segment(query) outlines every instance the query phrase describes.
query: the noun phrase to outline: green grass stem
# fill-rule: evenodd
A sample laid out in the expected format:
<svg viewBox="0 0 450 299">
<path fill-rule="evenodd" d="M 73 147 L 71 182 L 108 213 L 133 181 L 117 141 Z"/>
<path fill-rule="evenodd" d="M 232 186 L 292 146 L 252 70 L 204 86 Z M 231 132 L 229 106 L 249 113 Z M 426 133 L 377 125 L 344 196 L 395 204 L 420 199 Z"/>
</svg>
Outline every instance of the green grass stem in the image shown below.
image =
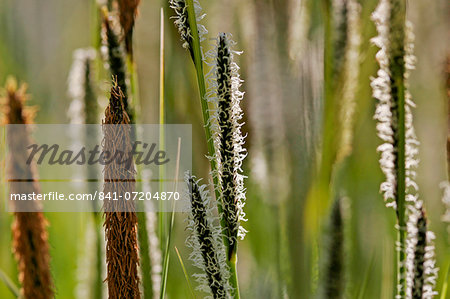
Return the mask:
<svg viewBox="0 0 450 299">
<path fill-rule="evenodd" d="M 211 129 L 210 117 L 208 103 L 205 96 L 206 94 L 206 88 L 203 65 L 203 62 L 197 25 L 196 17 L 193 0 L 186 0 L 189 24 L 192 36 L 192 50 L 194 58 L 194 63 L 198 83 L 205 133 L 207 141 L 208 155 L 213 158 L 215 154 L 214 143 L 212 138 Z M 224 235 L 223 240 L 227 253 L 228 258 L 227 263 L 230 270 L 230 277 L 229 281 L 234 291 L 234 298 L 240 298 L 236 267 L 237 257 L 237 246 L 230 246 L 228 238 Z M 222 229 L 226 230 L 226 221 L 223 215 L 224 215 L 222 205 L 220 201 L 220 193 L 218 177 L 213 175 L 214 188 L 219 215 L 222 215 L 220 222 Z M 217 169 L 216 160 L 214 159 L 210 159 L 210 164 L 212 172 L 215 173 Z"/>
</svg>

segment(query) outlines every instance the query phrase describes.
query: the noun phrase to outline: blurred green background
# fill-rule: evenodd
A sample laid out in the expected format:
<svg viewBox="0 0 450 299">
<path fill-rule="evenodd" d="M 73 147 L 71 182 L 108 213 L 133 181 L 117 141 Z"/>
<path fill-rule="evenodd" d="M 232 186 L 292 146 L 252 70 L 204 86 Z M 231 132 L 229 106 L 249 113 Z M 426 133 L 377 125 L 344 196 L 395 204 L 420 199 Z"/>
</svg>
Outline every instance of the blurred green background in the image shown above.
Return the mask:
<svg viewBox="0 0 450 299">
<path fill-rule="evenodd" d="M 287 292 L 294 298 L 311 298 L 319 293 L 322 257 L 324 253 L 323 236 L 316 236 L 317 244 L 305 244 L 302 223 L 304 200 L 312 174 L 314 154 L 320 144 L 323 32 L 319 0 L 209 0 L 200 2 L 207 15 L 203 22 L 209 31 L 208 37 L 215 37 L 220 32 L 231 32 L 242 54 L 238 57 L 245 96 L 243 104 L 248 153 L 244 170 L 246 176 L 247 202 L 245 209 L 248 220 L 243 226 L 249 231 L 245 240 L 240 242 L 238 266 L 242 298 L 280 298 Z M 376 101 L 371 97 L 370 80 L 378 68 L 374 56 L 377 50 L 368 40 L 376 34 L 370 15 L 378 2 L 374 0 L 360 0 L 362 21 L 361 70 L 358 85 L 353 152 L 338 168 L 336 190 L 348 197 L 346 268 L 347 298 L 355 298 L 366 278 L 368 282 L 364 298 L 392 298 L 394 283 L 394 266 L 395 218 L 394 211 L 385 207 L 378 190 L 383 178 L 378 163 L 376 148 L 381 142 L 377 136 L 373 117 Z M 40 107 L 35 122 L 53 124 L 68 123 L 67 111 L 70 101 L 67 91 L 67 79 L 72 61 L 72 52 L 78 48 L 90 46 L 95 23 L 91 17 L 93 0 L 0 0 L 0 82 L 2 86 L 9 74 L 29 84 L 30 104 Z M 449 237 L 446 224 L 440 220 L 444 211 L 439 184 L 447 179 L 446 146 L 448 107 L 445 85 L 445 62 L 449 52 L 450 4 L 447 0 L 408 1 L 408 12 L 416 36 L 415 51 L 418 61 L 411 79 L 411 91 L 417 106 L 414 112 L 416 130 L 420 143 L 420 165 L 417 179 L 428 213 L 431 228 L 436 234 L 436 249 L 440 275 L 436 289 L 441 289 L 444 274 L 450 262 Z M 207 175 L 206 147 L 194 71 L 189 56 L 181 46 L 175 27 L 169 17 L 173 14 L 165 1 L 141 0 L 135 31 L 135 51 L 139 80 L 142 123 L 158 123 L 159 63 L 159 9 L 164 6 L 166 47 L 165 95 L 167 123 L 193 123 L 193 152 L 194 172 L 203 177 Z M 48 213 L 51 253 L 51 265 L 56 287 L 56 298 L 85 298 L 80 294 L 81 283 L 89 270 L 81 262 L 86 242 L 86 227 L 91 215 L 80 213 Z M 11 249 L 11 214 L 5 211 L 3 200 L 0 209 L 0 268 L 18 284 L 16 265 Z M 172 247 L 167 294 L 169 298 L 188 298 L 189 294 L 180 264 Z M 185 215 L 177 214 L 173 245 L 178 248 L 190 274 L 195 272 L 188 261 L 189 251 L 185 245 Z M 0 298 L 14 298 L 4 284 L 0 283 Z M 107 97 L 107 90 L 99 89 L 100 97 Z M 2 198 L 6 191 L 3 181 L 0 186 Z"/>
</svg>

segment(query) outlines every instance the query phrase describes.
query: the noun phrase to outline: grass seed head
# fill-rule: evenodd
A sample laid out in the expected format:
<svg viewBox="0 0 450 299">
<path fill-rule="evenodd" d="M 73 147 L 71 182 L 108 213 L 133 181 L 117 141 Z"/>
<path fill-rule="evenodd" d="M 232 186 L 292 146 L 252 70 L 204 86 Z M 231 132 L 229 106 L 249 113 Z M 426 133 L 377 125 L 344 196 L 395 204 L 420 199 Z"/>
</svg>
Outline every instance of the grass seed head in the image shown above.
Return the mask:
<svg viewBox="0 0 450 299">
<path fill-rule="evenodd" d="M 114 24 L 114 20 L 111 15 L 110 17 L 108 12 L 104 10 L 103 13 L 103 37 L 103 44 L 104 44 L 102 52 L 106 55 L 110 72 L 115 79 L 123 95 L 122 99 L 124 106 L 129 118 L 133 123 L 134 116 L 134 112 L 131 106 L 130 99 L 128 92 L 128 85 L 127 70 L 125 62 L 124 51 L 119 39 L 116 28 L 118 24 Z"/>
<path fill-rule="evenodd" d="M 134 202 L 125 200 L 125 192 L 135 192 L 135 171 L 131 156 L 131 129 L 128 125 L 130 121 L 127 114 L 123 100 L 124 96 L 118 83 L 114 80 L 109 103 L 106 109 L 103 130 L 104 135 L 103 150 L 110 153 L 114 157 L 115 153 L 120 150 L 126 154 L 122 159 L 130 159 L 131 163 L 120 163 L 114 159 L 111 163 L 106 164 L 104 170 L 105 181 L 103 190 L 104 194 L 117 194 L 118 201 L 105 200 L 104 204 L 105 216 L 106 255 L 108 292 L 110 298 L 140 298 L 138 268 L 139 263 L 137 233 L 137 217 Z"/>
<path fill-rule="evenodd" d="M 374 118 L 378 121 L 377 126 L 378 135 L 384 143 L 376 149 L 381 153 L 380 166 L 387 179 L 380 186 L 380 190 L 383 194 L 387 206 L 396 208 L 398 176 L 399 168 L 404 167 L 405 173 L 406 202 L 416 202 L 418 186 L 415 182 L 415 170 L 418 165 L 418 141 L 414 130 L 412 110 L 415 106 L 408 89 L 409 72 L 414 68 L 415 58 L 413 54 L 413 35 L 410 23 L 400 16 L 398 0 L 380 0 L 379 5 L 371 17 L 375 22 L 378 34 L 372 41 L 380 50 L 375 54 L 380 67 L 377 73 L 377 77 L 372 79 L 371 85 L 373 92 L 373 97 L 378 100 Z M 405 111 L 405 143 L 404 148 L 399 148 L 399 105 L 400 89 L 404 89 Z M 400 150 L 405 153 L 405 165 L 397 165 Z M 395 76 L 401 78 L 403 87 L 399 87 L 392 82 Z M 404 31 L 404 33 L 397 32 Z"/>
<path fill-rule="evenodd" d="M 216 96 L 215 101 L 216 110 L 213 118 L 216 123 L 213 127 L 218 169 L 218 174 L 212 174 L 218 176 L 221 188 L 221 197 L 220 201 L 223 207 L 223 212 L 226 223 L 225 235 L 229 240 L 230 245 L 232 248 L 231 253 L 236 245 L 238 237 L 242 239 L 245 235 L 245 230 L 241 225 L 241 221 L 246 221 L 243 209 L 245 202 L 244 176 L 242 174 L 242 163 L 247 154 L 244 147 L 245 139 L 241 132 L 242 123 L 241 122 L 243 115 L 240 103 L 243 98 L 244 93 L 239 90 L 242 83 L 239 74 L 239 68 L 234 59 L 234 55 L 240 54 L 232 49 L 234 43 L 229 35 L 221 33 L 217 39 L 217 45 L 215 55 L 213 56 L 215 61 L 214 68 Z"/>
<path fill-rule="evenodd" d="M 93 63 L 96 56 L 96 51 L 92 48 L 88 48 L 84 49 L 78 49 L 73 52 L 73 61 L 68 80 L 68 93 L 72 100 L 68 110 L 68 115 L 72 123 L 77 124 L 87 123 L 88 124 L 93 124 L 98 123 L 97 117 L 98 108 L 97 99 L 95 95 L 95 87 L 92 76 L 93 76 Z"/>
<path fill-rule="evenodd" d="M 122 28 L 125 41 L 125 46 L 126 50 L 129 55 L 133 56 L 132 39 L 135 22 L 136 17 L 138 13 L 138 5 L 140 4 L 140 0 L 118 0 L 119 11 L 120 23 Z"/>
<path fill-rule="evenodd" d="M 54 298 L 52 277 L 50 271 L 50 260 L 47 228 L 48 224 L 38 204 L 34 202 L 25 202 L 29 209 L 31 204 L 33 212 L 14 212 L 15 217 L 12 228 L 13 234 L 13 252 L 18 262 L 19 278 L 21 285 L 21 295 L 25 298 L 47 299 Z M 6 116 L 5 120 L 6 124 L 19 124 L 24 126 L 8 127 L 7 142 L 9 149 L 9 166 L 8 171 L 11 178 L 32 178 L 33 182 L 16 182 L 10 185 L 10 194 L 25 194 L 40 193 L 39 183 L 35 181 L 38 177 L 35 163 L 23 167 L 23 161 L 27 160 L 28 152 L 24 145 L 31 143 L 27 124 L 33 123 L 33 109 L 29 109 L 25 104 L 27 98 L 25 84 L 18 89 L 16 79 L 9 78 L 6 85 L 6 96 L 2 101 L 3 110 Z M 20 211 L 19 204 L 25 204 L 18 202 L 15 208 Z"/>
<path fill-rule="evenodd" d="M 217 227 L 213 226 L 214 220 L 212 216 L 211 200 L 208 194 L 206 185 L 199 185 L 199 181 L 193 176 L 186 172 L 185 179 L 187 184 L 190 201 L 190 216 L 188 220 L 188 228 L 191 233 L 187 240 L 188 245 L 193 251 L 190 257 L 196 267 L 200 268 L 204 272 L 195 275 L 199 284 L 198 289 L 212 294 L 212 298 L 227 298 L 228 289 L 227 284 L 228 275 L 224 265 L 226 265 L 224 249 L 221 243 L 221 236 L 220 231 Z"/>
<path fill-rule="evenodd" d="M 183 48 L 188 49 L 190 52 L 191 57 L 194 61 L 193 46 L 193 38 L 189 21 L 188 15 L 187 4 L 185 0 L 169 0 L 170 7 L 174 10 L 175 14 L 172 18 L 174 19 L 174 23 L 177 28 L 181 38 Z M 193 0 L 196 17 L 198 33 L 200 42 L 204 41 L 205 37 L 207 33 L 206 27 L 198 23 L 204 18 L 205 14 L 202 13 L 202 9 L 198 0 Z"/>
</svg>

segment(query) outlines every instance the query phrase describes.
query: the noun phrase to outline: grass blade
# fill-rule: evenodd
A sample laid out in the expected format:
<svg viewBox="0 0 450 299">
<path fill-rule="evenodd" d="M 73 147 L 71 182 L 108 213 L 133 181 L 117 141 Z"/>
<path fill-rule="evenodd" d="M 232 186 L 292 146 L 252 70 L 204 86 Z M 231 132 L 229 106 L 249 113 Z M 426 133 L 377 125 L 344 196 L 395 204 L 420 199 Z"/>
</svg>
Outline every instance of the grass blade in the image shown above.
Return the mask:
<svg viewBox="0 0 450 299">
<path fill-rule="evenodd" d="M 0 279 L 7 287 L 10 290 L 12 294 L 18 298 L 20 298 L 20 293 L 19 289 L 14 283 L 4 272 L 5 271 L 0 270 Z"/>
<path fill-rule="evenodd" d="M 160 79 L 159 102 L 159 122 L 160 126 L 159 137 L 160 150 L 164 151 L 165 147 L 165 143 L 164 136 L 165 138 L 164 127 L 165 122 L 164 105 L 164 71 L 165 73 L 164 64 L 164 15 L 163 8 L 161 8 L 160 33 Z M 164 243 L 162 240 L 166 239 L 167 230 L 165 230 L 166 218 L 165 213 L 159 211 L 158 216 L 159 237 L 161 241 L 161 251 L 164 252 Z M 163 164 L 159 168 L 159 190 L 163 192 L 163 187 L 164 173 L 165 169 Z M 159 206 L 161 211 L 162 211 L 163 205 L 162 201 Z"/>
<path fill-rule="evenodd" d="M 138 238 L 140 253 L 140 264 L 141 270 L 144 299 L 152 299 L 153 297 L 152 269 L 152 267 L 149 250 L 150 246 L 147 229 L 146 212 L 137 212 L 138 222 Z"/>
<path fill-rule="evenodd" d="M 194 291 L 190 282 L 189 277 L 187 273 L 187 271 L 185 267 L 181 256 L 176 246 L 175 245 L 175 250 L 176 252 L 181 265 L 184 275 L 188 285 L 191 296 L 195 299 L 196 298 L 194 292 Z"/>
<path fill-rule="evenodd" d="M 168 230 L 168 234 L 166 240 L 166 244 L 164 252 L 163 263 L 162 279 L 161 288 L 160 298 L 162 299 L 165 297 L 165 293 L 167 285 L 168 269 L 170 258 L 170 254 L 169 250 L 170 246 L 174 223 L 175 209 L 175 201 L 172 201 L 172 208 L 171 217 Z M 174 185 L 174 192 L 178 191 L 177 190 L 178 184 L 179 166 L 180 158 L 181 142 L 181 138 L 178 138 L 177 160 L 176 165 Z"/>
<path fill-rule="evenodd" d="M 441 294 L 440 299 L 444 299 L 448 298 L 447 296 L 448 292 L 449 278 L 450 269 L 450 265 L 446 267 L 448 268 L 447 269 L 443 284 L 441 291 Z"/>
</svg>

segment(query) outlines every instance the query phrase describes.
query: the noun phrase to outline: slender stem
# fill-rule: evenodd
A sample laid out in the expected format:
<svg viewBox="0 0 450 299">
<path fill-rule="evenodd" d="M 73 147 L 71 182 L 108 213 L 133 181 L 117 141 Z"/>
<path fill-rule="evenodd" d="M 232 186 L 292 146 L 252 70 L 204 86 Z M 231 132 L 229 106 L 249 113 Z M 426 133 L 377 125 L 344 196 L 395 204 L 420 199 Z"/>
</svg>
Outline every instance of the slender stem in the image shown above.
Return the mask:
<svg viewBox="0 0 450 299">
<path fill-rule="evenodd" d="M 93 212 L 94 223 L 94 227 L 96 238 L 96 259 L 95 270 L 96 268 L 94 283 L 92 286 L 93 292 L 93 298 L 102 299 L 103 295 L 103 254 L 102 250 L 103 242 L 102 243 L 103 237 L 100 228 L 101 228 L 102 222 L 101 214 L 97 212 Z"/>
<path fill-rule="evenodd" d="M 152 264 L 149 251 L 150 245 L 149 236 L 147 226 L 147 222 L 145 206 L 141 201 L 138 205 L 142 212 L 137 212 L 138 230 L 138 236 L 139 252 L 141 273 L 142 277 L 143 297 L 145 299 L 152 299 L 154 295 L 152 275 Z M 128 105 L 132 105 L 134 109 L 130 109 L 134 114 L 131 118 L 137 121 L 137 120 L 141 119 L 141 114 L 139 92 L 139 87 L 137 67 L 132 55 L 128 54 L 126 58 L 128 68 L 130 75 L 130 85 L 131 91 L 130 93 L 132 102 Z M 137 175 L 141 178 L 141 166 L 137 164 Z M 142 190 L 142 180 L 138 180 L 138 188 Z M 133 128 L 135 135 L 139 134 L 135 128 Z"/>
<path fill-rule="evenodd" d="M 94 226 L 96 242 L 96 247 L 95 276 L 92 286 L 91 284 L 93 298 L 98 299 L 102 299 L 103 295 L 103 269 L 104 257 L 102 249 L 104 244 L 102 243 L 103 237 L 101 232 L 102 226 L 102 220 L 101 213 L 94 211 L 93 214 Z M 101 44 L 101 24 L 100 11 L 96 1 L 90 1 L 91 24 L 91 42 L 96 51 L 99 51 Z M 96 70 L 95 74 L 96 78 L 95 82 L 99 82 L 101 70 L 101 59 L 98 54 L 96 58 L 92 63 L 96 63 Z M 89 183 L 91 195 L 97 190 L 98 186 L 91 183 Z M 86 123 L 95 123 L 95 119 L 90 120 L 86 120 Z M 94 95 L 93 102 L 94 100 L 97 107 L 97 97 Z M 97 118 L 97 115 L 93 116 Z"/>
<path fill-rule="evenodd" d="M 324 25 L 324 50 L 323 54 L 324 62 L 323 68 L 324 86 L 322 128 L 322 142 L 320 156 L 317 171 L 314 176 L 314 180 L 311 186 L 307 200 L 305 220 L 308 233 L 313 236 L 320 231 L 321 221 L 322 217 L 325 216 L 330 201 L 331 183 L 333 167 L 336 159 L 336 145 L 338 138 L 339 129 L 336 116 L 338 113 L 336 95 L 335 97 L 334 66 L 333 19 L 332 4 L 330 0 L 321 0 Z"/>
<path fill-rule="evenodd" d="M 405 0 L 396 0 L 391 2 L 389 34 L 389 40 L 390 44 L 389 51 L 389 67 L 391 74 L 391 93 L 393 105 L 391 109 L 394 120 L 397 124 L 397 128 L 394 132 L 394 148 L 397 148 L 396 157 L 396 176 L 397 180 L 396 195 L 398 231 L 397 275 L 398 295 L 403 298 L 406 290 L 406 279 L 405 275 L 406 271 L 405 265 L 406 253 L 406 222 L 405 215 L 406 211 L 405 202 L 406 180 L 405 157 L 405 84 L 404 80 L 405 68 L 404 55 L 405 57 L 405 32 L 406 10 L 406 4 Z"/>
<path fill-rule="evenodd" d="M 161 8 L 160 15 L 160 69 L 159 96 L 159 125 L 160 123 L 159 138 L 160 150 L 163 151 L 165 150 L 165 137 L 164 126 L 165 122 L 164 95 L 164 54 L 164 13 L 163 8 Z M 165 230 L 165 224 L 167 221 L 165 213 L 161 211 L 163 211 L 163 202 L 159 202 L 160 212 L 158 213 L 159 227 L 159 237 L 161 241 L 166 239 L 167 230 Z M 164 187 L 164 183 L 165 169 L 164 165 L 159 166 L 159 189 L 161 193 Z M 164 242 L 161 242 L 161 252 L 165 252 L 164 247 Z"/>
<path fill-rule="evenodd" d="M 324 94 L 324 105 L 323 128 L 323 135 L 322 156 L 319 179 L 323 182 L 329 183 L 332 166 L 335 156 L 335 135 L 336 137 L 335 123 L 334 119 L 337 112 L 335 108 L 334 85 L 333 78 L 334 68 L 333 70 L 334 59 L 333 61 L 334 53 L 333 34 L 332 5 L 330 0 L 324 0 L 323 4 L 325 28 L 324 63 Z"/>
<path fill-rule="evenodd" d="M 140 266 L 142 275 L 143 297 L 145 299 L 149 299 L 153 298 L 154 290 L 153 291 L 152 270 L 152 265 L 149 248 L 150 248 L 149 236 L 147 226 L 147 222 L 145 206 L 142 202 L 138 202 L 139 209 L 143 212 L 137 212 L 138 228 L 138 238 L 139 248 Z M 133 102 L 134 109 L 130 110 L 135 112 L 133 119 L 137 120 L 140 119 L 140 111 L 139 90 L 137 69 L 131 55 L 127 55 L 127 59 L 128 67 L 130 71 L 131 95 Z M 142 165 L 137 165 L 137 176 L 141 179 Z M 137 184 L 138 188 L 142 190 L 142 180 L 138 180 Z M 134 132 L 137 136 L 138 133 L 135 127 Z"/>
<path fill-rule="evenodd" d="M 97 2 L 92 0 L 90 3 L 91 24 L 90 23 L 91 29 L 91 41 L 92 45 L 95 49 L 99 49 L 100 48 L 101 40 L 101 21 L 99 8 Z"/>
<path fill-rule="evenodd" d="M 129 110 L 133 115 L 130 116 L 130 118 L 135 119 L 139 119 L 140 117 L 140 111 L 139 86 L 138 77 L 137 66 L 131 55 L 127 55 L 127 62 L 128 68 L 130 75 L 131 101 L 127 104 L 131 106 Z"/>
<path fill-rule="evenodd" d="M 210 117 L 208 103 L 205 96 L 206 94 L 206 86 L 204 76 L 203 63 L 199 37 L 198 32 L 195 12 L 194 7 L 193 0 L 186 0 L 187 6 L 188 15 L 189 23 L 191 28 L 192 40 L 192 49 L 194 56 L 194 63 L 197 77 L 200 96 L 200 100 L 205 132 L 206 138 L 207 140 L 208 156 L 213 157 L 215 153 L 214 142 L 212 138 L 211 129 Z M 220 201 L 220 193 L 219 189 L 218 178 L 214 176 L 214 181 L 216 197 Z M 217 170 L 216 159 L 210 159 L 211 169 L 213 172 Z M 220 206 L 220 211 L 222 208 Z"/>
<path fill-rule="evenodd" d="M 171 246 L 172 238 L 172 233 L 174 225 L 175 215 L 175 211 L 176 201 L 172 201 L 172 208 L 169 225 L 165 248 L 163 264 L 162 279 L 160 297 L 160 299 L 165 299 L 165 293 L 167 286 L 168 269 L 169 265 L 170 257 L 170 252 L 169 250 Z M 177 156 L 175 173 L 173 190 L 177 193 L 178 188 L 179 166 L 180 161 L 181 143 L 181 138 L 178 138 Z"/>
<path fill-rule="evenodd" d="M 144 299 L 152 299 L 154 296 L 153 284 L 152 279 L 152 267 L 149 249 L 150 248 L 150 244 L 147 229 L 147 225 L 146 212 L 137 212 L 138 222 L 138 238 L 140 254 L 140 263 L 142 276 L 143 296 Z M 138 203 L 144 210 L 144 204 L 140 202 Z"/>
<path fill-rule="evenodd" d="M 211 158 L 209 159 L 212 172 L 216 174 L 217 166 L 216 160 L 213 158 L 215 154 L 214 140 L 212 139 L 210 117 L 208 103 L 205 96 L 206 94 L 206 87 L 203 66 L 203 62 L 197 25 L 196 16 L 194 8 L 193 0 L 186 0 L 189 24 L 191 28 L 192 40 L 192 49 L 198 84 L 204 125 L 207 142 L 208 154 Z M 239 289 L 237 278 L 236 265 L 237 244 L 232 246 L 231 246 L 227 236 L 223 236 L 223 242 L 225 246 L 228 259 L 228 265 L 230 269 L 230 278 L 229 282 L 234 289 L 234 298 L 240 298 Z M 219 183 L 217 175 L 213 175 L 214 190 L 217 202 L 218 211 L 221 216 L 220 223 L 223 231 L 226 231 L 227 226 L 223 211 L 221 200 Z"/>
<path fill-rule="evenodd" d="M 238 279 L 237 271 L 236 267 L 237 261 L 237 257 L 236 253 L 233 253 L 230 260 L 227 261 L 230 272 L 230 277 L 229 281 L 234 290 L 233 291 L 233 298 L 238 299 L 240 298 L 239 286 Z"/>
<path fill-rule="evenodd" d="M 159 234 L 161 242 L 161 252 L 163 252 L 162 276 L 160 298 L 163 299 L 165 296 L 167 284 L 169 262 L 170 260 L 170 252 L 171 236 L 174 220 L 174 212 L 172 211 L 169 227 L 166 227 L 167 221 L 166 213 L 163 212 L 164 204 L 161 200 L 160 205 L 160 211 L 158 215 L 159 219 Z M 165 151 L 165 136 L 164 125 L 165 123 L 164 84 L 164 13 L 163 8 L 161 8 L 160 15 L 160 65 L 159 108 L 159 119 L 160 127 L 159 136 L 160 150 Z M 164 191 L 164 186 L 165 168 L 163 164 L 159 168 L 159 188 L 161 192 Z M 164 240 L 166 241 L 164 245 Z"/>
<path fill-rule="evenodd" d="M 164 64 L 165 60 L 164 53 L 164 12 L 163 7 L 161 7 L 160 16 L 161 20 L 160 21 L 160 71 L 159 98 L 159 102 L 160 106 L 159 115 L 160 121 L 163 125 L 164 119 Z"/>
<path fill-rule="evenodd" d="M 172 212 L 171 215 L 171 220 L 169 224 L 169 227 L 166 242 L 164 254 L 163 265 L 161 290 L 160 295 L 160 299 L 164 299 L 166 291 L 167 285 L 168 270 L 170 258 L 170 254 L 169 250 L 171 245 L 171 237 L 173 228 L 174 220 L 174 212 Z"/>
<path fill-rule="evenodd" d="M 394 82 L 398 80 L 398 141 L 397 166 L 397 206 L 398 228 L 398 240 L 399 246 L 398 250 L 397 263 L 398 270 L 397 275 L 398 284 L 402 286 L 399 295 L 405 295 L 406 285 L 406 269 L 405 265 L 406 259 L 406 224 L 405 215 L 406 211 L 405 204 L 405 184 L 406 180 L 405 175 L 405 103 L 403 79 L 403 72 L 400 77 L 394 78 Z"/>
<path fill-rule="evenodd" d="M 188 274 L 181 256 L 176 246 L 174 247 L 180 263 L 189 289 L 191 297 L 194 299 L 196 298 L 194 292 L 194 291 L 189 279 L 189 275 Z"/>
<path fill-rule="evenodd" d="M 7 276 L 1 269 L 0 272 L 0 279 L 6 286 L 16 298 L 20 298 L 20 291 L 19 289 L 12 280 L 12 279 Z"/>
</svg>

